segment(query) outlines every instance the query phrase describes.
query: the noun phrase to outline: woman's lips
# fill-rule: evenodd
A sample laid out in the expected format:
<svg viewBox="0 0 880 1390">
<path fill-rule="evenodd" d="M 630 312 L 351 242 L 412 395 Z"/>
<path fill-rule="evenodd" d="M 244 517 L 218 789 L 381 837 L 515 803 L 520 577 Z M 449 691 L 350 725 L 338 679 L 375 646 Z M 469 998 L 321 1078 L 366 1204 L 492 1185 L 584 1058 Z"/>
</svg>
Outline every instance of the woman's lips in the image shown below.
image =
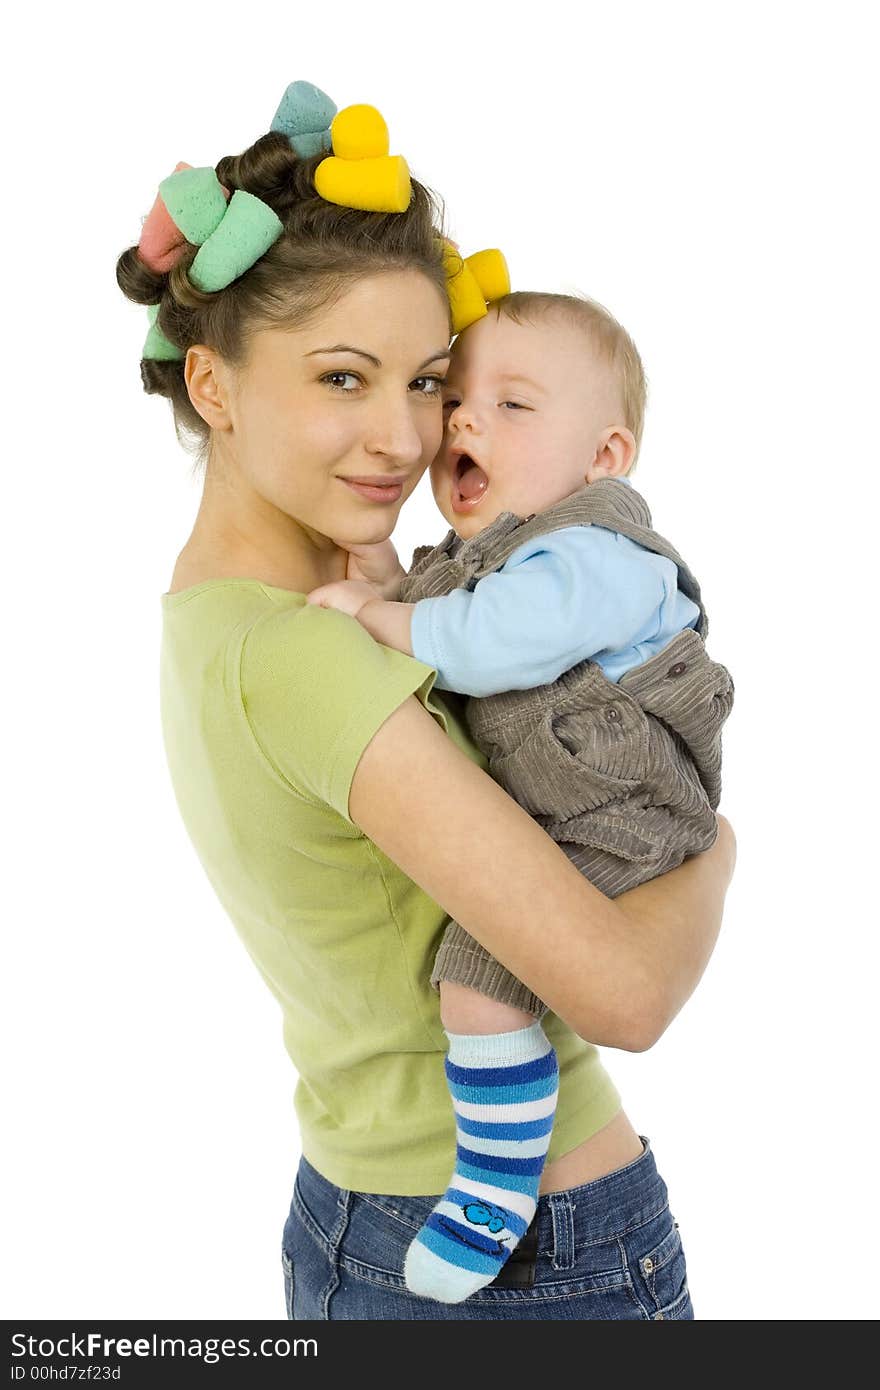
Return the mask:
<svg viewBox="0 0 880 1390">
<path fill-rule="evenodd" d="M 399 501 L 402 494 L 404 484 L 403 481 L 389 486 L 380 486 L 357 482 L 342 477 L 341 481 L 345 482 L 351 490 L 368 500 L 376 502 L 393 503 Z"/>
</svg>

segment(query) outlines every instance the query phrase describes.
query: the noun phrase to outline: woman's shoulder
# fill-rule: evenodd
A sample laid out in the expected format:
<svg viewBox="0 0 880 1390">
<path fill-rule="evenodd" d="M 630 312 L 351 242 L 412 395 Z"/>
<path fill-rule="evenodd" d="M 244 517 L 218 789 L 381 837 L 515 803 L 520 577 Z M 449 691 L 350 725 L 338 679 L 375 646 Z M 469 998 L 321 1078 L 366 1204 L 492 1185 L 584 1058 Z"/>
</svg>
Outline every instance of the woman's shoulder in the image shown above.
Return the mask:
<svg viewBox="0 0 880 1390">
<path fill-rule="evenodd" d="M 262 687 L 283 689 L 289 699 L 294 676 L 300 685 L 310 684 L 310 694 L 353 660 L 363 628 L 344 614 L 308 604 L 304 594 L 282 589 L 253 578 L 234 576 L 202 579 L 161 594 L 164 646 L 183 653 L 188 665 L 226 671 L 224 682 L 231 693 L 235 685 L 258 692 Z"/>
<path fill-rule="evenodd" d="M 427 693 L 436 675 L 434 668 L 376 641 L 354 618 L 339 611 L 308 604 L 302 596 L 268 595 L 270 601 L 241 634 L 240 689 L 248 709 L 265 722 L 288 724 L 293 712 L 311 729 L 335 730 L 338 737 L 344 728 L 353 737 L 374 726 L 378 710 L 387 713 L 409 695 L 424 687 Z"/>
<path fill-rule="evenodd" d="M 337 610 L 307 603 L 306 594 L 274 586 L 260 579 L 232 576 L 207 578 L 166 592 L 161 597 L 166 629 L 202 648 L 224 649 L 237 661 L 243 693 L 265 696 L 269 702 L 289 701 L 294 692 L 311 700 L 320 698 L 324 690 L 356 696 L 362 686 L 367 694 L 378 686 L 421 683 L 434 669 L 379 643 L 353 618 Z"/>
<path fill-rule="evenodd" d="M 274 679 L 285 669 L 295 672 L 299 680 L 315 685 L 324 682 L 337 687 L 347 681 L 369 680 L 403 667 L 422 664 L 377 642 L 357 620 L 337 610 L 307 603 L 305 596 L 264 586 L 265 600 L 246 634 L 244 644 L 243 674 L 251 681 L 267 674 Z"/>
<path fill-rule="evenodd" d="M 349 819 L 348 796 L 354 772 L 364 751 L 381 725 L 411 694 L 426 702 L 436 674 L 433 668 L 377 642 L 355 619 L 339 611 L 308 604 L 283 602 L 272 606 L 244 634 L 238 666 L 239 695 L 249 724 L 259 744 L 292 784 Z"/>
<path fill-rule="evenodd" d="M 350 615 L 308 603 L 305 595 L 254 579 L 214 577 L 163 595 L 163 663 L 166 691 L 186 692 L 191 704 L 203 704 L 209 687 L 213 703 L 235 711 L 234 727 L 247 731 L 273 766 L 295 789 L 328 805 L 348 819 L 348 792 L 358 760 L 380 726 L 408 697 L 414 695 L 427 707 L 436 672 L 432 667 L 378 642 Z M 448 722 L 444 709 L 429 709 L 445 730 Z"/>
</svg>

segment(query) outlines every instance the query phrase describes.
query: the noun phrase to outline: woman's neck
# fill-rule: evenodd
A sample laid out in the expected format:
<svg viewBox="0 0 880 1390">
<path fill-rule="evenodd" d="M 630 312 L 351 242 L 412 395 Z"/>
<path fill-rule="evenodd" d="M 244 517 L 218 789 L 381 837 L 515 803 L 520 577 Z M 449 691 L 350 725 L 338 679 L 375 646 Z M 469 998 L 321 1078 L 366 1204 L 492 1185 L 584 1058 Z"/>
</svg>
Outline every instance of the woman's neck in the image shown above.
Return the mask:
<svg viewBox="0 0 880 1390">
<path fill-rule="evenodd" d="M 179 554 L 170 586 L 172 592 L 209 579 L 241 577 L 258 579 L 267 584 L 302 593 L 346 576 L 347 552 L 331 540 L 296 521 L 251 492 L 244 497 L 209 473 L 206 478 L 201 503 L 190 537 Z"/>
</svg>

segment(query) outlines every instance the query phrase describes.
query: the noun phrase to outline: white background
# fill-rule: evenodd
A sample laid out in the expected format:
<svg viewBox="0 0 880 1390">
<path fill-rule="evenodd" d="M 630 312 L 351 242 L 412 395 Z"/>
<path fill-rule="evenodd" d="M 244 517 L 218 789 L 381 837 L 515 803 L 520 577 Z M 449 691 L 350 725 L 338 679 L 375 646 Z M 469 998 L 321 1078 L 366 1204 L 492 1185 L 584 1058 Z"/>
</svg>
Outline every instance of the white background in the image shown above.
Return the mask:
<svg viewBox="0 0 880 1390">
<path fill-rule="evenodd" d="M 4 87 L 4 765 L 4 1020 L 6 1318 L 283 1318 L 280 1239 L 299 1153 L 279 1014 L 216 901 L 185 835 L 167 778 L 158 720 L 159 601 L 199 500 L 164 403 L 141 393 L 138 364 L 147 315 L 118 292 L 113 269 L 175 163 L 214 164 L 265 132 L 286 84 L 302 77 L 328 90 L 339 104 L 376 103 L 416 175 L 443 194 L 463 252 L 500 244 L 517 288 L 585 291 L 606 304 L 635 335 L 652 391 L 637 485 L 701 581 L 711 620 L 710 651 L 733 672 L 738 698 L 725 734 L 725 799 L 740 853 L 720 941 L 699 990 L 650 1053 L 603 1053 L 636 1129 L 650 1136 L 684 1239 L 696 1316 L 703 1319 L 864 1319 L 876 1316 L 876 739 L 877 365 L 876 84 L 867 4 L 597 4 L 363 5 L 210 5 L 109 14 L 102 5 L 16 10 Z M 425 478 L 395 533 L 402 556 L 446 533 Z"/>
</svg>

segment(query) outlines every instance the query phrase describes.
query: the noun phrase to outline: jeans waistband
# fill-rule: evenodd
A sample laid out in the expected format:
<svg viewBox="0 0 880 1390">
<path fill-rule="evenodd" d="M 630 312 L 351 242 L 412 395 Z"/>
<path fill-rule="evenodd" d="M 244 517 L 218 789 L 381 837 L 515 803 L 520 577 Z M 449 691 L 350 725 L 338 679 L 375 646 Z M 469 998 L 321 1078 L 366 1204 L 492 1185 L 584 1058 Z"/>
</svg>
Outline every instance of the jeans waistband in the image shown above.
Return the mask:
<svg viewBox="0 0 880 1390">
<path fill-rule="evenodd" d="M 563 1223 L 569 1238 L 579 1245 L 618 1235 L 642 1225 L 665 1208 L 668 1202 L 667 1186 L 657 1169 L 649 1138 L 640 1134 L 644 1147 L 641 1155 L 625 1166 L 590 1182 L 558 1192 L 539 1195 L 537 1214 L 538 1249 L 552 1251 L 558 1246 Z M 297 1181 L 305 1204 L 331 1246 L 345 1225 L 351 1191 L 338 1187 L 320 1174 L 303 1155 L 298 1170 Z M 401 1198 L 402 1203 L 421 1199 Z"/>
</svg>

